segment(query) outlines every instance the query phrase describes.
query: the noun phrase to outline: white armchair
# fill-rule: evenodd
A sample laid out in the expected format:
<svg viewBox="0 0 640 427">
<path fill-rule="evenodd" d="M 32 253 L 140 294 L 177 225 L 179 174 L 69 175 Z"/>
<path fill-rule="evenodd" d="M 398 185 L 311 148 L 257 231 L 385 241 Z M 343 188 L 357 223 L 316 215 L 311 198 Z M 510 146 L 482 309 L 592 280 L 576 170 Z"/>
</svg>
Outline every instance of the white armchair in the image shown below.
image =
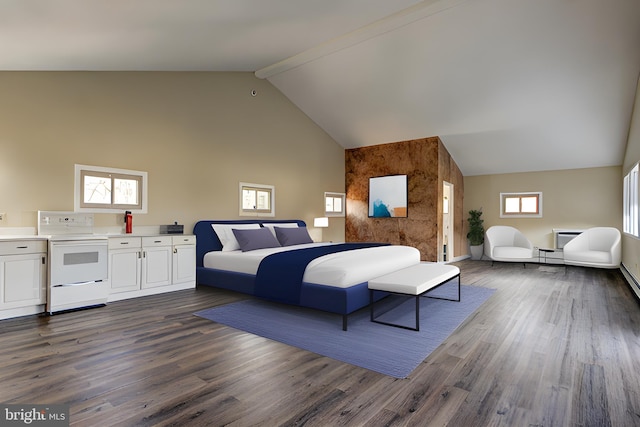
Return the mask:
<svg viewBox="0 0 640 427">
<path fill-rule="evenodd" d="M 591 267 L 608 268 L 619 268 L 621 261 L 621 235 L 618 229 L 611 227 L 595 227 L 586 230 L 565 244 L 563 250 L 565 264 Z"/>
<path fill-rule="evenodd" d="M 493 261 L 528 262 L 533 260 L 533 245 L 518 229 L 508 226 L 493 226 L 486 229 L 484 247 L 485 255 Z"/>
</svg>

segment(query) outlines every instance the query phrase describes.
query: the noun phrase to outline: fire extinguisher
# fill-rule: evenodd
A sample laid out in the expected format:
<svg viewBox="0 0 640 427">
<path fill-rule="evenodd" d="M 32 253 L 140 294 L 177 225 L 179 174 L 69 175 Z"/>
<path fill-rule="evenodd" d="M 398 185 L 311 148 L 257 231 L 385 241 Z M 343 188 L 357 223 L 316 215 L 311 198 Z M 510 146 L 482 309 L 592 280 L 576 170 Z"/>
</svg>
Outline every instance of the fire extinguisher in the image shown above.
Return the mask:
<svg viewBox="0 0 640 427">
<path fill-rule="evenodd" d="M 132 216 L 131 211 L 125 211 L 124 221 L 125 223 L 125 230 L 126 234 L 131 234 L 132 232 Z"/>
</svg>

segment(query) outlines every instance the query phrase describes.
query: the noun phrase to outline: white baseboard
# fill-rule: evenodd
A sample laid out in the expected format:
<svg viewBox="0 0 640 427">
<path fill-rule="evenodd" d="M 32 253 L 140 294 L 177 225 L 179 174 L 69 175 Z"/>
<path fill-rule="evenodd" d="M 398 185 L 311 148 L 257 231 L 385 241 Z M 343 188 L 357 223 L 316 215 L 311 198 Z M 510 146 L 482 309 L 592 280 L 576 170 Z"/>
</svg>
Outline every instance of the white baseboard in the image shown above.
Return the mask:
<svg viewBox="0 0 640 427">
<path fill-rule="evenodd" d="M 628 283 L 630 287 L 635 294 L 640 300 L 640 285 L 638 281 L 633 275 L 626 267 L 624 264 L 621 264 L 621 268 L 620 269 Z"/>
<path fill-rule="evenodd" d="M 0 311 L 0 320 L 8 319 L 17 317 L 26 316 L 43 313 L 45 312 L 45 307 L 44 303 L 39 305 L 36 305 L 25 307 L 9 309 Z"/>
<path fill-rule="evenodd" d="M 148 288 L 132 291 L 116 293 L 111 293 L 108 297 L 107 302 L 112 302 L 141 297 L 166 293 L 180 290 L 191 289 L 195 289 L 196 285 L 194 279 L 193 281 L 157 287 Z"/>
</svg>

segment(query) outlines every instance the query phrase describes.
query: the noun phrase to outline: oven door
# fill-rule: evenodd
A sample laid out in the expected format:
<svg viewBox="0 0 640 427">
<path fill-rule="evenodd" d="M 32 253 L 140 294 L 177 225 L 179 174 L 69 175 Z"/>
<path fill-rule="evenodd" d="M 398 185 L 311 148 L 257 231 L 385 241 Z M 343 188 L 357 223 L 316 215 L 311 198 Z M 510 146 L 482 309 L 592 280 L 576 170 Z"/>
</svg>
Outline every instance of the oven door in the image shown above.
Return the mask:
<svg viewBox="0 0 640 427">
<path fill-rule="evenodd" d="M 50 286 L 73 285 L 79 285 L 86 283 L 105 281 L 108 279 L 108 240 L 50 241 L 49 255 L 50 271 Z"/>
</svg>

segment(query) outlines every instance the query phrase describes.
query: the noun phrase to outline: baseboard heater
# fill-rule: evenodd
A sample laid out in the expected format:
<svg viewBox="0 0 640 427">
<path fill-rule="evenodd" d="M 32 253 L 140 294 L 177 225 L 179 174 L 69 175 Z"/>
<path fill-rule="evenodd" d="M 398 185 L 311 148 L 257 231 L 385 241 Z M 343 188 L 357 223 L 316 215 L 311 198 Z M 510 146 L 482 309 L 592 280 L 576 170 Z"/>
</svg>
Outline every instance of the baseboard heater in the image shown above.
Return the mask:
<svg viewBox="0 0 640 427">
<path fill-rule="evenodd" d="M 640 285 L 636 279 L 633 275 L 626 267 L 624 264 L 621 264 L 621 268 L 620 269 L 624 276 L 626 280 L 629 284 L 632 290 L 636 295 L 637 298 L 640 299 Z"/>
</svg>

